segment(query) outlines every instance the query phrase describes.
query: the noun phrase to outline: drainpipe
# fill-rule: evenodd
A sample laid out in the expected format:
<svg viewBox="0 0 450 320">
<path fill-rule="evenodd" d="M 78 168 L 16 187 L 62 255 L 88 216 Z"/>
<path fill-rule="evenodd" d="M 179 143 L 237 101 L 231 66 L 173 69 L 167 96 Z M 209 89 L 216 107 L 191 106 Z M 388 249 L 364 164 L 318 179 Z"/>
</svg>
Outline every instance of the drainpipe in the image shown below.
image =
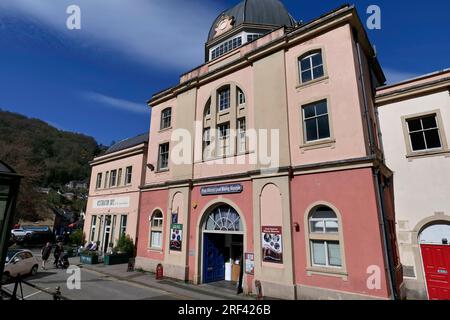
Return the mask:
<svg viewBox="0 0 450 320">
<path fill-rule="evenodd" d="M 398 300 L 398 294 L 396 288 L 396 284 L 394 284 L 395 278 L 395 272 L 393 264 L 388 232 L 386 227 L 387 223 L 384 202 L 384 195 L 382 191 L 383 189 L 381 185 L 380 174 L 380 169 L 376 169 L 373 173 L 373 176 L 376 190 L 378 211 L 380 224 L 382 235 L 384 253 L 388 271 L 387 273 L 389 286 L 392 300 Z M 376 157 L 375 152 L 374 138 L 369 116 L 369 109 L 367 101 L 367 92 L 365 82 L 365 74 L 362 62 L 361 47 L 358 38 L 357 32 L 354 28 L 353 33 L 356 46 L 359 70 L 359 79 L 363 95 L 364 115 L 368 131 L 370 154 Z"/>
<path fill-rule="evenodd" d="M 394 263 L 392 257 L 392 249 L 391 244 L 387 230 L 387 221 L 385 209 L 385 201 L 383 192 L 383 188 L 380 179 L 380 169 L 376 169 L 373 174 L 376 189 L 378 206 L 378 210 L 380 222 L 380 226 L 382 230 L 384 251 L 388 270 L 388 281 L 391 293 L 392 293 L 392 300 L 399 300 L 399 295 L 396 286 L 396 276 L 394 268 Z"/>
</svg>

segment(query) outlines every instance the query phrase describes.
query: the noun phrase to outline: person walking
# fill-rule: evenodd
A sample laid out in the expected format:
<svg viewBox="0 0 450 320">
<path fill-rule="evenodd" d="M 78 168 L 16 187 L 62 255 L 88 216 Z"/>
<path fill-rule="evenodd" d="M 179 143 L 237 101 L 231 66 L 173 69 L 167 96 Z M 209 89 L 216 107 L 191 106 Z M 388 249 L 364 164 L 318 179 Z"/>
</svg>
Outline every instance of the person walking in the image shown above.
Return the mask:
<svg viewBox="0 0 450 320">
<path fill-rule="evenodd" d="M 50 256 L 52 250 L 52 246 L 50 242 L 49 242 L 42 248 L 41 252 L 42 256 L 42 269 L 45 270 L 47 270 L 46 269 L 45 265 Z"/>
</svg>

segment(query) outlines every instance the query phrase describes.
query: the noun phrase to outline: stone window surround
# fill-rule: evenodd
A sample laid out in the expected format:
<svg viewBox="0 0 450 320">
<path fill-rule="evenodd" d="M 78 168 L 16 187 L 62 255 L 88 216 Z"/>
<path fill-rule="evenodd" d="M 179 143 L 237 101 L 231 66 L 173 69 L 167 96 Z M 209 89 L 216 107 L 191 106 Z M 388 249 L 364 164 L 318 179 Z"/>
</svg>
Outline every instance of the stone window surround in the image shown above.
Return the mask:
<svg viewBox="0 0 450 320">
<path fill-rule="evenodd" d="M 450 156 L 450 151 L 448 147 L 448 143 L 446 137 L 444 125 L 441 114 L 440 109 L 434 109 L 436 110 L 431 110 L 414 114 L 407 115 L 401 117 L 403 133 L 405 142 L 406 150 L 406 158 L 411 161 L 416 158 L 428 157 L 445 155 Z M 410 135 L 407 121 L 410 120 L 427 116 L 431 116 L 435 114 L 442 146 L 441 149 L 418 151 L 413 151 L 410 139 Z"/>
<path fill-rule="evenodd" d="M 240 85 L 231 81 L 222 84 L 215 88 L 207 99 L 202 113 L 203 119 L 202 141 L 203 143 L 203 134 L 204 130 L 209 128 L 211 133 L 210 134 L 211 142 L 210 146 L 213 150 L 211 157 L 205 159 L 202 151 L 202 162 L 206 162 L 219 159 L 234 157 L 242 155 L 249 154 L 249 142 L 247 136 L 246 147 L 246 152 L 238 152 L 237 147 L 237 136 L 231 135 L 232 141 L 230 141 L 231 149 L 231 155 L 216 156 L 216 151 L 217 141 L 216 132 L 218 125 L 230 122 L 230 130 L 235 130 L 237 134 L 237 123 L 239 119 L 245 119 L 248 128 L 248 95 L 245 89 Z M 230 89 L 230 108 L 222 111 L 218 111 L 218 95 L 219 91 L 228 86 Z M 239 89 L 244 94 L 245 100 L 245 104 L 238 104 L 238 95 Z M 208 115 L 205 111 L 209 104 L 210 112 Z"/>
<path fill-rule="evenodd" d="M 331 147 L 335 147 L 336 141 L 334 134 L 333 117 L 331 98 L 329 95 L 315 98 L 307 100 L 301 103 L 299 111 L 300 123 L 299 129 L 300 137 L 300 144 L 299 148 L 303 151 L 311 150 L 315 149 Z M 306 142 L 304 132 L 305 130 L 304 126 L 304 122 L 303 107 L 313 103 L 323 101 L 321 100 L 326 100 L 327 104 L 328 118 L 330 133 L 330 138 L 323 139 L 315 141 Z"/>
<path fill-rule="evenodd" d="M 299 89 L 329 79 L 328 69 L 327 64 L 327 58 L 325 47 L 322 45 L 311 46 L 304 50 L 300 54 L 296 56 L 296 88 Z M 300 62 L 302 58 L 307 56 L 313 53 L 320 51 L 322 55 L 324 74 L 322 77 L 303 83 L 301 79 L 300 66 Z"/>
<path fill-rule="evenodd" d="M 346 263 L 343 229 L 343 223 L 342 216 L 338 209 L 330 203 L 323 201 L 319 201 L 309 206 L 304 214 L 304 218 L 306 257 L 307 267 L 306 271 L 308 276 L 317 275 L 322 275 L 342 278 L 344 281 L 348 281 L 348 275 Z M 340 268 L 330 267 L 320 267 L 312 265 L 311 251 L 310 242 L 313 240 L 328 240 L 339 241 L 342 265 Z M 339 224 L 339 231 L 337 235 L 329 234 L 315 234 L 310 232 L 310 225 L 309 221 L 311 215 L 315 209 L 322 206 L 330 208 L 337 216 Z"/>
<path fill-rule="evenodd" d="M 163 210 L 159 208 L 155 208 L 152 212 L 152 213 L 149 217 L 149 231 L 148 236 L 149 234 L 148 245 L 148 250 L 152 251 L 161 252 L 163 251 L 164 233 L 164 215 Z M 152 234 L 155 230 L 155 232 L 160 232 L 161 234 L 161 248 L 156 247 L 152 247 Z M 159 227 L 153 227 L 153 222 L 154 218 L 157 213 L 161 213 L 162 217 L 162 225 Z"/>
</svg>

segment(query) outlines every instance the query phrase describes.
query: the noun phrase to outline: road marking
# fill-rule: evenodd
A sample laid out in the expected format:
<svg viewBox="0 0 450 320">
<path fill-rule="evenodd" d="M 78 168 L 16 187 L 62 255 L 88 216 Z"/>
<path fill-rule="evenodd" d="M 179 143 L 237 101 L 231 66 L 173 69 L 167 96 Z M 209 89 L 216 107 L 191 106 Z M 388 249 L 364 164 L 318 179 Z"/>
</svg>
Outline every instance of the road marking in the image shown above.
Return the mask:
<svg viewBox="0 0 450 320">
<path fill-rule="evenodd" d="M 26 296 L 22 299 L 24 300 L 29 298 L 40 293 L 41 293 L 45 292 L 41 290 L 38 291 L 32 294 Z M 51 288 L 46 288 L 43 290 L 48 290 Z"/>
</svg>

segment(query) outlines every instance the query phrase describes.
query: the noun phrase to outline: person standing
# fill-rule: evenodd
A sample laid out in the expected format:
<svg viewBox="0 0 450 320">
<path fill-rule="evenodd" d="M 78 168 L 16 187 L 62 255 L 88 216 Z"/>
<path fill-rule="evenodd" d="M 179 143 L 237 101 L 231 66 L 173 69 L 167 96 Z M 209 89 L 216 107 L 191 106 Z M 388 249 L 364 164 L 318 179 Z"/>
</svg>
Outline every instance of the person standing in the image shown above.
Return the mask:
<svg viewBox="0 0 450 320">
<path fill-rule="evenodd" d="M 43 248 L 41 251 L 42 257 L 42 269 L 45 270 L 46 270 L 45 265 L 50 256 L 52 250 L 52 246 L 50 242 L 48 242 Z"/>
<path fill-rule="evenodd" d="M 57 268 L 59 258 L 62 253 L 62 244 L 59 242 L 56 246 L 54 252 L 54 264 Z"/>
</svg>

